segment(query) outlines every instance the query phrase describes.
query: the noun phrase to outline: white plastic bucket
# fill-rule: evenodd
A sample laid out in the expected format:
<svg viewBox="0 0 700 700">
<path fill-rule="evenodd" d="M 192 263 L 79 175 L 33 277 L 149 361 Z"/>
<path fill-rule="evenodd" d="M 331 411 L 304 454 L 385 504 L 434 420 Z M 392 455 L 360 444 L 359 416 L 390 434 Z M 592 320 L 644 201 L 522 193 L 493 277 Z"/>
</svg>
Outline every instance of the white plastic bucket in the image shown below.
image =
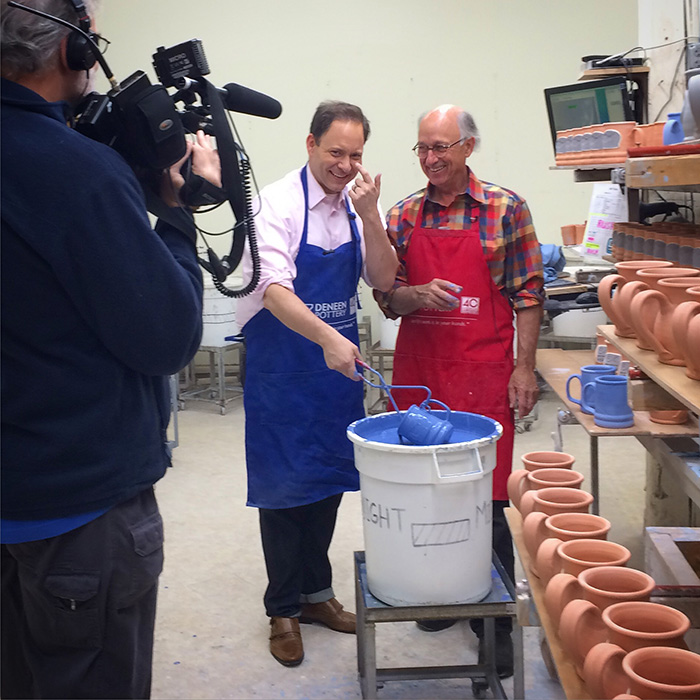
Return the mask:
<svg viewBox="0 0 700 700">
<path fill-rule="evenodd" d="M 492 473 L 496 463 L 496 442 L 504 431 L 499 423 L 482 415 L 453 411 L 449 417 L 454 425 L 453 442 L 444 445 L 416 446 L 399 444 L 396 429 L 403 413 L 384 413 L 359 420 L 348 426 L 347 435 L 354 444 L 355 461 L 360 477 L 368 588 L 375 597 L 390 605 L 424 605 L 469 603 L 483 599 L 491 590 L 492 524 Z M 446 418 L 446 412 L 434 411 L 439 417 Z"/>
<path fill-rule="evenodd" d="M 211 280 L 205 280 L 203 296 L 203 334 L 200 346 L 211 347 L 220 347 L 227 344 L 225 337 L 235 335 L 240 331 L 236 322 L 236 299 L 222 294 L 218 291 Z"/>
<path fill-rule="evenodd" d="M 380 347 L 384 349 L 395 349 L 398 334 L 400 326 L 401 318 L 399 318 L 394 320 L 386 318 L 382 318 L 380 325 Z"/>
</svg>

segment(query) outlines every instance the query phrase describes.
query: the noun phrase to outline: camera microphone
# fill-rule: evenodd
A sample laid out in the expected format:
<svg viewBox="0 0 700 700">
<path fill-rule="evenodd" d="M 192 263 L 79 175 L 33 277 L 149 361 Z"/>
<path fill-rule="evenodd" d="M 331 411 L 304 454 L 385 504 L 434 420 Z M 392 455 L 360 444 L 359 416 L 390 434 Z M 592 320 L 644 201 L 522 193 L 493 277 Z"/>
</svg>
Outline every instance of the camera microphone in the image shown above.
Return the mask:
<svg viewBox="0 0 700 700">
<path fill-rule="evenodd" d="M 230 83 L 219 89 L 224 105 L 228 110 L 260 117 L 264 117 L 270 119 L 275 119 L 279 117 L 282 111 L 282 107 L 279 101 L 267 95 L 235 83 Z"/>
</svg>

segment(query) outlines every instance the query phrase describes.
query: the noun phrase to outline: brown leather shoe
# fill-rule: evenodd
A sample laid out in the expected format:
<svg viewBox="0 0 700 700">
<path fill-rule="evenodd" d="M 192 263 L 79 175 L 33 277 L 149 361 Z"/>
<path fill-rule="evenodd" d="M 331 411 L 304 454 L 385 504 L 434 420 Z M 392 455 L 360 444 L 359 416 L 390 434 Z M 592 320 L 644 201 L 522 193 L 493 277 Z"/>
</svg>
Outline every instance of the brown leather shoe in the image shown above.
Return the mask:
<svg viewBox="0 0 700 700">
<path fill-rule="evenodd" d="M 298 622 L 305 623 L 312 623 L 317 622 L 325 625 L 333 630 L 345 633 L 356 634 L 356 614 L 345 611 L 340 603 L 334 598 L 324 602 L 312 604 L 303 604 L 301 610 L 301 615 Z"/>
<path fill-rule="evenodd" d="M 270 620 L 271 629 L 270 634 L 270 651 L 273 657 L 281 664 L 287 666 L 298 666 L 302 661 L 304 657 L 303 645 L 299 625 L 299 620 L 296 618 L 278 617 L 272 617 Z"/>
</svg>

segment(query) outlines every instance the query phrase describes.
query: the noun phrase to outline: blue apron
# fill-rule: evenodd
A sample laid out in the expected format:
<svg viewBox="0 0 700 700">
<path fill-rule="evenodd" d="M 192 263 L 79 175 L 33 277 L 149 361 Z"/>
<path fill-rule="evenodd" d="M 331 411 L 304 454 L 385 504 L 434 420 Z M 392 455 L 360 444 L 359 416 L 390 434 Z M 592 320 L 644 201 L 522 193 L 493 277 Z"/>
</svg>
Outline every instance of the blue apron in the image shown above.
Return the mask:
<svg viewBox="0 0 700 700">
<path fill-rule="evenodd" d="M 312 503 L 342 492 L 359 490 L 359 477 L 354 465 L 353 448 L 346 435 L 347 425 L 364 416 L 362 382 L 356 382 L 327 367 L 321 347 L 288 328 L 266 309 L 262 309 L 243 328 L 246 344 L 246 375 L 244 397 L 246 416 L 246 451 L 248 482 L 247 505 L 267 509 L 291 508 Z M 356 294 L 362 267 L 361 245 L 354 214 L 345 200 L 352 236 L 352 240 L 329 252 L 307 243 L 308 217 L 308 187 L 306 166 L 300 171 L 305 204 L 304 228 L 296 263 L 295 293 L 316 314 L 357 345 L 359 341 L 356 314 Z"/>
</svg>

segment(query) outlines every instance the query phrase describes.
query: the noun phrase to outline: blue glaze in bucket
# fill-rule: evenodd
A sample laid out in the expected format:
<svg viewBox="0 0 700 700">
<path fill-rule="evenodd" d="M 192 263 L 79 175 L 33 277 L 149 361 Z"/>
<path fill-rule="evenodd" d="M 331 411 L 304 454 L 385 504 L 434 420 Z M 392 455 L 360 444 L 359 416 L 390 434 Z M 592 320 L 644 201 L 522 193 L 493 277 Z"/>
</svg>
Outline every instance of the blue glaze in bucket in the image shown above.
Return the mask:
<svg viewBox="0 0 700 700">
<path fill-rule="evenodd" d="M 502 429 L 499 423 L 483 415 L 465 412 L 432 410 L 431 413 L 440 419 L 447 420 L 454 426 L 451 436 L 446 444 L 450 445 L 478 440 L 497 440 L 500 436 Z M 375 415 L 357 421 L 350 425 L 347 431 L 352 431 L 357 437 L 368 441 L 392 445 L 401 445 L 408 446 L 401 442 L 398 432 L 398 427 L 407 411 L 399 411 Z"/>
<path fill-rule="evenodd" d="M 454 428 L 449 443 L 433 445 L 409 445 L 400 443 L 397 428 L 405 412 L 391 412 L 368 417 L 352 423 L 347 430 L 348 438 L 353 442 L 357 469 L 360 473 L 364 538 L 368 586 L 373 595 L 389 605 L 428 605 L 470 603 L 483 599 L 491 589 L 492 516 L 492 473 L 496 463 L 496 443 L 504 431 L 498 422 L 480 414 L 452 411 L 448 417 Z M 434 411 L 437 415 L 445 418 L 448 411 Z"/>
</svg>

